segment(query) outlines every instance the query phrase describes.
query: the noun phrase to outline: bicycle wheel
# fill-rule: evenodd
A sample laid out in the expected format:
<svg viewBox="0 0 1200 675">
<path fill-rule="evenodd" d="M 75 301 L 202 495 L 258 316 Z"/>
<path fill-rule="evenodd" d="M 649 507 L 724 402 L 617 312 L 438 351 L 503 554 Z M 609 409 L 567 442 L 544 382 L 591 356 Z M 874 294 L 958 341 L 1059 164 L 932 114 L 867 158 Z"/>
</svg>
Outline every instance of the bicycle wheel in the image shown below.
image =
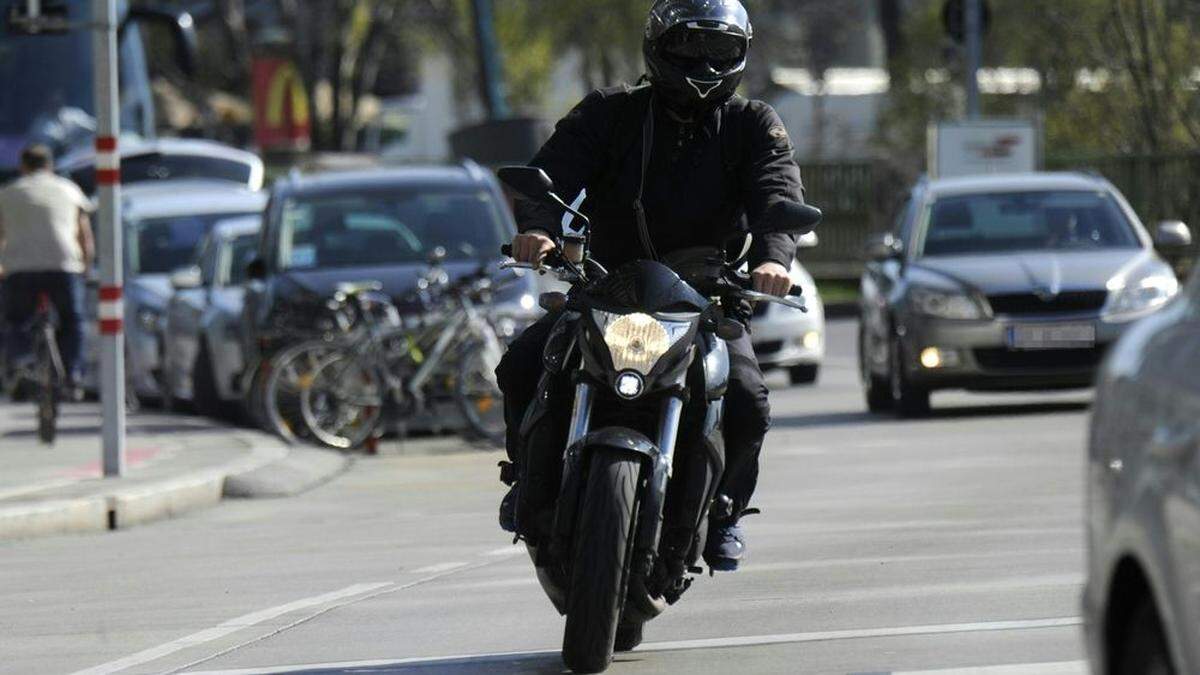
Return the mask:
<svg viewBox="0 0 1200 675">
<path fill-rule="evenodd" d="M 322 340 L 313 340 L 295 345 L 281 352 L 273 358 L 268 368 L 263 388 L 263 417 L 267 430 L 290 442 L 311 437 L 305 424 L 301 410 L 301 400 L 311 384 L 314 370 L 324 357 L 333 352 L 336 347 L 334 343 Z"/>
<path fill-rule="evenodd" d="M 53 445 L 56 439 L 58 408 L 58 389 L 59 383 L 58 372 L 55 362 L 55 356 L 50 345 L 44 343 L 44 337 L 37 350 L 38 357 L 37 376 L 39 390 L 38 395 L 38 437 L 44 444 Z"/>
<path fill-rule="evenodd" d="M 376 432 L 381 418 L 387 387 L 377 368 L 352 354 L 335 352 L 325 356 L 312 372 L 312 382 L 301 398 L 301 411 L 304 423 L 315 440 L 331 448 L 347 450 L 359 447 Z"/>
<path fill-rule="evenodd" d="M 455 400 L 471 433 L 496 446 L 503 446 L 505 439 L 505 421 L 502 396 L 495 373 L 494 358 L 489 358 L 487 346 L 481 344 L 470 346 L 464 350 L 455 379 Z"/>
</svg>

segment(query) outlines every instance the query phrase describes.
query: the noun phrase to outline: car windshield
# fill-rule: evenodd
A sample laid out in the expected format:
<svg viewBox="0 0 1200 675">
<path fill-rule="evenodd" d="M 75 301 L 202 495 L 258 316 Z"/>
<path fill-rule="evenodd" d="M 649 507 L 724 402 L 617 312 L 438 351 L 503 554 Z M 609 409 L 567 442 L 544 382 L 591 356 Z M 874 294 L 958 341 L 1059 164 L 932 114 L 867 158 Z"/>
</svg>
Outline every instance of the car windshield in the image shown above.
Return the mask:
<svg viewBox="0 0 1200 675">
<path fill-rule="evenodd" d="M 279 252 L 281 269 L 305 269 L 398 264 L 425 262 L 436 248 L 443 248 L 451 262 L 496 258 L 507 234 L 497 203 L 489 193 L 481 191 L 423 189 L 419 192 L 393 191 L 322 196 L 288 201 L 283 210 Z"/>
<path fill-rule="evenodd" d="M 245 282 L 248 266 L 256 256 L 259 238 L 257 234 L 249 234 L 236 237 L 229 244 L 229 254 L 225 259 L 228 266 L 225 277 L 229 286 L 236 286 Z"/>
<path fill-rule="evenodd" d="M 929 212 L 920 253 L 925 256 L 938 256 L 1003 253 L 1022 251 L 1068 251 L 1135 248 L 1141 244 L 1131 225 L 1111 194 L 1094 191 L 1037 191 L 963 195 L 943 198 L 936 201 Z"/>
<path fill-rule="evenodd" d="M 195 214 L 143 219 L 135 222 L 133 228 L 134 236 L 128 237 L 128 271 L 129 275 L 150 274 L 168 274 L 177 269 L 191 264 L 194 259 L 197 247 L 216 222 L 236 217 L 256 215 L 252 213 L 241 214 L 220 213 L 216 214 Z"/>
</svg>

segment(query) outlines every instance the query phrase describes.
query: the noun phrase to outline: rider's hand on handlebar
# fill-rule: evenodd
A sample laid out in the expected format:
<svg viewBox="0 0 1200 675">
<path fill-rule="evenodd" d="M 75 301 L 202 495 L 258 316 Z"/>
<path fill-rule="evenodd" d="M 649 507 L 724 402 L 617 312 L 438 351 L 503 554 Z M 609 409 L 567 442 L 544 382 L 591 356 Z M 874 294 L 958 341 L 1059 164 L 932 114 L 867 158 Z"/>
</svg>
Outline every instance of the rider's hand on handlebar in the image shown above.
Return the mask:
<svg viewBox="0 0 1200 675">
<path fill-rule="evenodd" d="M 756 291 L 778 297 L 786 297 L 793 286 L 788 269 L 776 262 L 766 262 L 755 268 L 751 273 L 754 289 Z"/>
<path fill-rule="evenodd" d="M 548 234 L 539 230 L 532 230 L 515 236 L 512 243 L 512 256 L 518 263 L 524 263 L 539 267 L 545 256 L 556 248 L 555 244 Z"/>
</svg>

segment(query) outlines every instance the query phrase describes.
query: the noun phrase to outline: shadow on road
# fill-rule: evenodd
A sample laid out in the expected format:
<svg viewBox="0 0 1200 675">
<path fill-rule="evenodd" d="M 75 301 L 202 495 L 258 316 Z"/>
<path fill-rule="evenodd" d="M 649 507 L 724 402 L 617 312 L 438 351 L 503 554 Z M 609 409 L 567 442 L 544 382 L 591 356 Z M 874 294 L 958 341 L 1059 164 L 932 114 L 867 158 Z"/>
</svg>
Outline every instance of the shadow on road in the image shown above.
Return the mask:
<svg viewBox="0 0 1200 675">
<path fill-rule="evenodd" d="M 803 428 L 832 427 L 883 422 L 964 419 L 984 417 L 1027 416 L 1086 411 L 1090 405 L 1090 401 L 1071 401 L 1067 402 L 1050 402 L 952 407 L 935 407 L 927 417 L 908 420 L 900 420 L 891 414 L 873 414 L 865 411 L 825 413 L 805 415 L 781 415 L 772 417 L 772 428 Z"/>
</svg>

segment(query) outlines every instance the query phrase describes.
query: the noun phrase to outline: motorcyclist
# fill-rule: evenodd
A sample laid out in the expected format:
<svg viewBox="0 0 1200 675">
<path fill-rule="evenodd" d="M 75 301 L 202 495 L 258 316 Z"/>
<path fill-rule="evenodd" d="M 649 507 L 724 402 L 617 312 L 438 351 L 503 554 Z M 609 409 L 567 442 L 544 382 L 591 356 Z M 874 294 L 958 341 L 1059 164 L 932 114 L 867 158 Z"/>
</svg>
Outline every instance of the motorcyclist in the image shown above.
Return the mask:
<svg viewBox="0 0 1200 675">
<path fill-rule="evenodd" d="M 780 201 L 803 201 L 803 189 L 792 145 L 782 121 L 769 105 L 734 95 L 745 69 L 753 31 L 746 10 L 738 0 L 657 0 L 650 12 L 643 45 L 649 86 L 608 88 L 592 92 L 558 124 L 554 133 L 530 164 L 545 170 L 568 202 L 587 189 L 582 209 L 591 219 L 590 255 L 610 269 L 633 259 L 658 258 L 685 248 L 718 244 L 747 220 L 751 228 L 769 206 Z M 704 558 L 714 569 L 735 570 L 747 547 L 738 520 L 746 511 L 757 481 L 759 452 L 770 421 L 768 391 L 747 335 L 728 343 L 731 364 L 724 429 L 727 462 L 721 492 L 731 503 L 727 513 L 713 519 Z M 556 317 L 548 315 L 515 340 L 496 372 L 505 398 L 508 454 L 515 467 L 505 482 L 517 481 L 501 506 L 501 525 L 513 532 L 518 489 L 530 473 L 522 462 L 521 423 L 536 395 L 543 349 Z M 797 243 L 791 235 L 773 234 L 755 238 L 749 263 L 755 290 L 783 297 L 791 287 L 789 271 Z M 536 264 L 556 245 L 549 233 L 560 231 L 561 212 L 521 200 L 516 206 L 520 231 L 511 244 L 515 260 Z M 736 318 L 746 321 L 744 309 Z"/>
</svg>

